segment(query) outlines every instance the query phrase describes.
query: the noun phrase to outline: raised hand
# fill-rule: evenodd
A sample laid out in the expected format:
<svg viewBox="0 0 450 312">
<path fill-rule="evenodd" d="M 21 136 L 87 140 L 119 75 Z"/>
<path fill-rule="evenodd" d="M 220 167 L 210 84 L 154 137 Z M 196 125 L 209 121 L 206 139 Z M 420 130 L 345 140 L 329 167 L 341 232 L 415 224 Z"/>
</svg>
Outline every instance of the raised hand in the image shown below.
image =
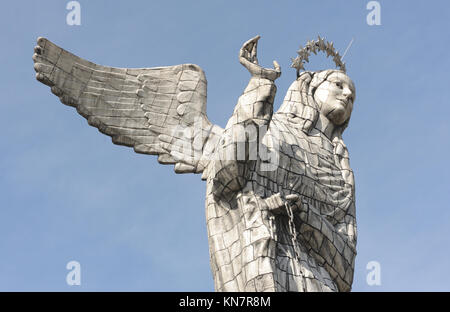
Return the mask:
<svg viewBox="0 0 450 312">
<path fill-rule="evenodd" d="M 279 64 L 275 60 L 273 61 L 274 69 L 266 68 L 261 67 L 258 63 L 257 56 L 257 43 L 260 38 L 259 35 L 244 43 L 240 50 L 239 55 L 239 60 L 242 65 L 250 72 L 252 76 L 257 77 L 264 78 L 268 79 L 272 81 L 276 80 L 281 74 L 281 69 Z"/>
</svg>

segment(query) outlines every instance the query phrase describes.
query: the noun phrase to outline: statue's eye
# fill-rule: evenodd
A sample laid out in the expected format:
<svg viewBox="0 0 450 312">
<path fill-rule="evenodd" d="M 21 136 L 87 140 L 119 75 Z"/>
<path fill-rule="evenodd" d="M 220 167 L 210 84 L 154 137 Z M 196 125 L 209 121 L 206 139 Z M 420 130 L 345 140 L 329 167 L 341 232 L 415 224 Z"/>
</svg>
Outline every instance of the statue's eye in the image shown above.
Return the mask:
<svg viewBox="0 0 450 312">
<path fill-rule="evenodd" d="M 343 86 L 341 82 L 337 81 L 336 80 L 335 84 L 337 87 L 342 88 Z"/>
</svg>

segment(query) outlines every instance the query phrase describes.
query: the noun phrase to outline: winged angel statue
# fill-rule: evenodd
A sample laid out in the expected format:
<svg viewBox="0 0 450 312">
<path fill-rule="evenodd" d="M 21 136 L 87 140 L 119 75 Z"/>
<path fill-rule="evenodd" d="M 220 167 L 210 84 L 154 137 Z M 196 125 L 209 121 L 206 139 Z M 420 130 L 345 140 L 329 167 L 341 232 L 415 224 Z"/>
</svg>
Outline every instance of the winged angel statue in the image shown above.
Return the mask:
<svg viewBox="0 0 450 312">
<path fill-rule="evenodd" d="M 354 178 L 349 163 L 348 151 L 342 139 L 342 133 L 348 124 L 355 99 L 355 85 L 345 73 L 345 66 L 332 44 L 319 37 L 299 50 L 291 66 L 297 69 L 297 78 L 289 88 L 280 109 L 273 114 L 273 105 L 276 89 L 274 82 L 281 74 L 280 66 L 274 61 L 274 69 L 262 68 L 257 62 L 257 36 L 244 43 L 239 54 L 240 63 L 252 74 L 249 83 L 240 97 L 232 115 L 224 129 L 211 123 L 206 116 L 207 83 L 204 72 L 199 66 L 191 64 L 151 68 L 131 69 L 100 66 L 73 55 L 44 38 L 38 38 L 33 57 L 37 80 L 51 87 L 51 91 L 66 105 L 75 107 L 78 113 L 101 132 L 112 137 L 113 143 L 132 147 L 136 152 L 158 156 L 158 161 L 163 164 L 174 164 L 175 173 L 201 173 L 207 185 L 206 214 L 211 266 L 216 291 L 350 291 L 353 277 L 356 248 L 356 231 Z M 303 66 L 311 52 L 323 51 L 332 56 L 339 69 L 312 72 L 304 70 Z"/>
</svg>

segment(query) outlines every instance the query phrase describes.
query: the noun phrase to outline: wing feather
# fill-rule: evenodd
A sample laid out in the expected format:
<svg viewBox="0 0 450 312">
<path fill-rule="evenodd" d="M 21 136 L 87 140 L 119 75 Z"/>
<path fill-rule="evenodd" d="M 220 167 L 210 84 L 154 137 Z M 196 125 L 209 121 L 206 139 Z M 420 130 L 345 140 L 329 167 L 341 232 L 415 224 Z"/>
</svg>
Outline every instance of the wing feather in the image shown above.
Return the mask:
<svg viewBox="0 0 450 312">
<path fill-rule="evenodd" d="M 207 164 L 207 156 L 202 152 L 205 146 L 208 155 L 212 152 L 211 142 L 215 142 L 215 137 L 219 137 L 223 129 L 210 123 L 206 115 L 207 82 L 203 71 L 198 65 L 186 64 L 164 67 L 127 69 L 98 65 L 76 56 L 44 38 L 38 38 L 33 57 L 37 80 L 51 87 L 51 91 L 65 104 L 76 108 L 78 113 L 87 119 L 89 125 L 96 127 L 101 132 L 112 137 L 112 143 L 133 147 L 136 152 L 158 156 L 158 162 L 165 164 L 175 164 L 175 171 L 181 173 L 190 172 L 201 173 Z"/>
</svg>

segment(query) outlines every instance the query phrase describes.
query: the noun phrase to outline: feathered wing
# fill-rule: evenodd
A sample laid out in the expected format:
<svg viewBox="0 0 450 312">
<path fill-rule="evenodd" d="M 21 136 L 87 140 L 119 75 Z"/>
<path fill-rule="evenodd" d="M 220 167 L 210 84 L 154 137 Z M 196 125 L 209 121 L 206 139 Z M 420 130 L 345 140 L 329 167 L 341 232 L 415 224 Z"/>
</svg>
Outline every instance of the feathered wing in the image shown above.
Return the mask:
<svg viewBox="0 0 450 312">
<path fill-rule="evenodd" d="M 38 38 L 33 57 L 37 80 L 51 87 L 51 91 L 65 104 L 76 108 L 79 114 L 86 118 L 90 125 L 98 128 L 100 132 L 110 136 L 115 144 L 133 147 L 136 152 L 154 155 L 159 155 L 158 162 L 165 164 L 175 164 L 176 173 L 199 173 L 203 171 L 223 129 L 210 123 L 206 115 L 206 95 L 207 85 L 204 73 L 198 65 L 186 64 L 164 67 L 136 69 L 117 68 L 98 65 L 80 58 L 61 48 L 44 38 Z"/>
</svg>

